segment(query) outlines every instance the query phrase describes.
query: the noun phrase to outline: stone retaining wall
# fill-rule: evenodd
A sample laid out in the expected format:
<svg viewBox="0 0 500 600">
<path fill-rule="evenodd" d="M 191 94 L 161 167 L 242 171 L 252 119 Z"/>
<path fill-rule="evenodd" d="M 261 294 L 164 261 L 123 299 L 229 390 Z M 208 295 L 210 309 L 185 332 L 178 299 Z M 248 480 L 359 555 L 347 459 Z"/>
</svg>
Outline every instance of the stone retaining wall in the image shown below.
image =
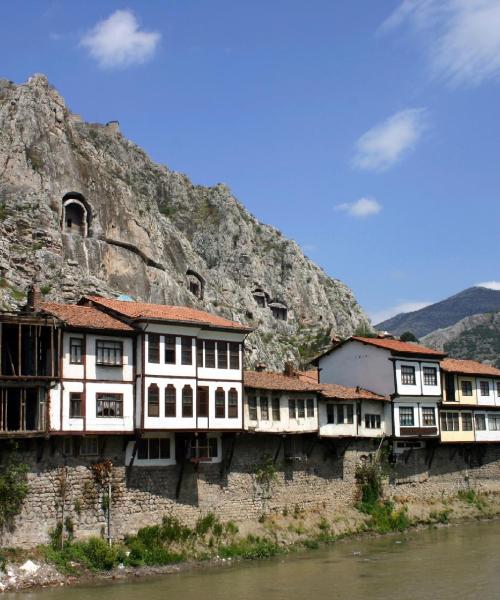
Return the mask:
<svg viewBox="0 0 500 600">
<path fill-rule="evenodd" d="M 231 464 L 199 464 L 185 463 L 180 483 L 181 465 L 166 467 L 124 467 L 126 440 L 120 436 L 108 437 L 101 460 L 109 459 L 113 462 L 112 477 L 111 523 L 112 538 L 120 538 L 143 526 L 158 523 L 164 514 L 173 514 L 188 523 L 212 510 L 223 520 L 245 521 L 256 520 L 264 513 L 295 508 L 336 510 L 356 501 L 355 467 L 357 463 L 376 451 L 379 442 L 368 440 L 322 440 L 304 434 L 300 440 L 302 459 L 285 460 L 280 436 L 256 434 L 242 434 L 236 438 Z M 63 518 L 71 517 L 77 537 L 107 534 L 107 511 L 102 499 L 108 490 L 97 482 L 91 466 L 93 461 L 82 458 L 64 458 L 61 453 L 62 440 L 33 440 L 17 451 L 19 458 L 30 466 L 29 479 L 30 492 L 12 530 L 0 533 L 0 546 L 28 547 L 48 541 L 48 534 Z M 500 446 L 489 444 L 475 447 L 437 445 L 433 448 L 414 450 L 399 457 L 389 474 L 387 494 L 404 500 L 419 501 L 453 494 L 470 484 L 485 490 L 500 490 Z M 276 475 L 270 482 L 258 482 L 254 472 L 270 457 L 275 459 Z M 229 436 L 223 443 L 225 457 L 231 454 L 232 440 Z M 8 452 L 2 445 L 2 459 L 7 458 Z"/>
</svg>

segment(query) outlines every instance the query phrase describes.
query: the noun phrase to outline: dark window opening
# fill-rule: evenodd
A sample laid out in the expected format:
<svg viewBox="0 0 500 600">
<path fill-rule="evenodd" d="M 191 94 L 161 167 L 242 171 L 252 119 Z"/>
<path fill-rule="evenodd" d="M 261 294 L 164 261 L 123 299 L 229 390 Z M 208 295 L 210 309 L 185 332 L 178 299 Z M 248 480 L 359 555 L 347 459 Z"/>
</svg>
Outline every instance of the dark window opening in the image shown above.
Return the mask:
<svg viewBox="0 0 500 600">
<path fill-rule="evenodd" d="M 240 344 L 236 343 L 230 343 L 230 369 L 234 369 L 236 370 L 240 369 Z"/>
<path fill-rule="evenodd" d="M 280 402 L 280 397 L 273 397 L 272 400 L 272 417 L 273 421 L 280 421 L 281 419 Z"/>
<path fill-rule="evenodd" d="M 152 333 L 148 334 L 148 362 L 151 363 L 156 363 L 156 364 L 160 363 L 160 335 Z"/>
<path fill-rule="evenodd" d="M 176 417 L 176 388 L 170 383 L 165 389 L 165 417 Z"/>
<path fill-rule="evenodd" d="M 215 418 L 225 418 L 225 393 L 224 389 L 220 387 L 216 389 L 215 396 Z"/>
<path fill-rule="evenodd" d="M 44 431 L 46 424 L 46 390 L 42 387 L 24 387 L 20 388 L 0 388 L 0 432 L 29 432 Z"/>
<path fill-rule="evenodd" d="M 414 366 L 402 365 L 401 368 L 401 379 L 402 385 L 416 385 L 415 368 Z"/>
<path fill-rule="evenodd" d="M 423 367 L 423 373 L 424 385 L 429 386 L 437 386 L 437 368 L 433 367 Z"/>
<path fill-rule="evenodd" d="M 210 460 L 218 457 L 218 442 L 216 437 L 208 437 L 207 434 L 198 434 L 197 437 L 192 438 L 190 446 L 190 455 L 191 459 L 200 460 Z"/>
<path fill-rule="evenodd" d="M 192 365 L 192 338 L 188 337 L 181 337 L 181 365 Z"/>
<path fill-rule="evenodd" d="M 472 381 L 462 380 L 461 383 L 461 392 L 463 396 L 471 396 L 473 395 L 472 388 Z"/>
<path fill-rule="evenodd" d="M 70 402 L 70 406 L 69 417 L 72 418 L 80 418 L 83 416 L 82 409 L 82 392 L 70 392 L 69 398 Z"/>
<path fill-rule="evenodd" d="M 158 384 L 153 383 L 148 386 L 148 417 L 159 417 L 159 404 L 160 394 Z"/>
<path fill-rule="evenodd" d="M 257 401 L 255 395 L 250 395 L 248 398 L 249 420 L 254 421 L 258 420 L 257 419 Z"/>
<path fill-rule="evenodd" d="M 159 438 L 143 438 L 138 441 L 137 456 L 139 460 L 153 460 L 170 459 L 170 439 L 165 437 Z"/>
<path fill-rule="evenodd" d="M 327 412 L 327 423 L 329 424 L 333 424 L 335 423 L 334 414 L 334 404 L 330 403 L 329 402 L 326 406 Z"/>
<path fill-rule="evenodd" d="M 176 364 L 176 337 L 171 335 L 166 335 L 164 339 L 165 349 L 165 364 Z"/>
<path fill-rule="evenodd" d="M 205 368 L 215 368 L 215 342 L 211 340 L 205 340 Z"/>
<path fill-rule="evenodd" d="M 193 416 L 193 391 L 191 386 L 187 385 L 183 387 L 182 394 L 182 417 L 188 418 Z"/>
<path fill-rule="evenodd" d="M 208 387 L 199 387 L 198 390 L 197 404 L 198 402 L 197 411 L 197 417 L 208 417 L 209 413 L 209 391 Z"/>
<path fill-rule="evenodd" d="M 230 388 L 228 395 L 228 418 L 238 418 L 238 391 L 234 388 Z"/>
<path fill-rule="evenodd" d="M 96 364 L 99 366 L 122 366 L 123 360 L 123 345 L 122 341 L 96 340 Z"/>
<path fill-rule="evenodd" d="M 228 369 L 228 342 L 217 342 L 217 360 L 219 369 Z"/>
</svg>

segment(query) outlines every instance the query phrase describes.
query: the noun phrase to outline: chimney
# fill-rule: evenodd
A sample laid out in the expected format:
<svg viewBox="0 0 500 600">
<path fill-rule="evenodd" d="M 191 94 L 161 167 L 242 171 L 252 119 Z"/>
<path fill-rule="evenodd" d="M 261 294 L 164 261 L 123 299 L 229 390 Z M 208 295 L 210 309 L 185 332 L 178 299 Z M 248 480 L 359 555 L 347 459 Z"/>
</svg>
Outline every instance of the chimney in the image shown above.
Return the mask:
<svg viewBox="0 0 500 600">
<path fill-rule="evenodd" d="M 39 312 L 41 309 L 42 299 L 42 295 L 40 290 L 34 283 L 27 289 L 27 299 L 26 310 L 29 312 Z"/>
<path fill-rule="evenodd" d="M 283 374 L 288 377 L 292 377 L 296 374 L 295 373 L 294 367 L 292 363 L 287 362 L 286 364 L 285 362 Z"/>
<path fill-rule="evenodd" d="M 266 367 L 266 364 L 264 363 L 258 363 L 255 365 L 255 369 L 257 372 L 261 372 L 265 371 Z"/>
</svg>

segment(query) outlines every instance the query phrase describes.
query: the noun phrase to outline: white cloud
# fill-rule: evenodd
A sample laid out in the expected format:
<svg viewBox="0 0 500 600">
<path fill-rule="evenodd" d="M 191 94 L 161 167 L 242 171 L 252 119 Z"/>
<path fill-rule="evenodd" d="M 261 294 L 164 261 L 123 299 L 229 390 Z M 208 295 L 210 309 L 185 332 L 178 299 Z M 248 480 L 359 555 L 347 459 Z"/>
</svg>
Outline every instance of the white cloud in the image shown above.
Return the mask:
<svg viewBox="0 0 500 600">
<path fill-rule="evenodd" d="M 422 34 L 424 46 L 428 53 L 432 73 L 443 78 L 454 85 L 477 85 L 485 80 L 500 75 L 500 0 L 404 0 L 382 25 L 380 31 L 384 33 L 407 25 Z"/>
<path fill-rule="evenodd" d="M 398 314 L 413 312 L 429 306 L 432 302 L 418 301 L 410 301 L 408 302 L 404 302 L 394 306 L 376 311 L 369 312 L 369 315 L 373 324 L 378 324 Z"/>
<path fill-rule="evenodd" d="M 382 205 L 378 203 L 375 199 L 367 197 L 363 197 L 356 201 L 351 203 L 343 203 L 335 206 L 334 209 L 338 211 L 343 211 L 354 217 L 362 218 L 378 214 L 382 209 Z"/>
<path fill-rule="evenodd" d="M 359 138 L 355 146 L 355 153 L 352 163 L 355 168 L 367 170 L 383 171 L 394 165 L 407 153 L 415 147 L 427 126 L 427 110 L 422 108 L 405 109 L 397 113 L 370 129 Z"/>
<path fill-rule="evenodd" d="M 481 287 L 488 288 L 488 289 L 500 291 L 500 281 L 496 281 L 492 280 L 494 281 L 489 281 L 475 284 L 476 287 Z"/>
<path fill-rule="evenodd" d="M 161 37 L 160 33 L 140 31 L 138 22 L 134 14 L 128 10 L 117 10 L 106 19 L 97 23 L 94 28 L 85 34 L 80 42 L 83 47 L 87 48 L 91 56 L 96 59 L 100 67 L 105 68 L 124 67 L 145 62 L 153 56 Z"/>
</svg>

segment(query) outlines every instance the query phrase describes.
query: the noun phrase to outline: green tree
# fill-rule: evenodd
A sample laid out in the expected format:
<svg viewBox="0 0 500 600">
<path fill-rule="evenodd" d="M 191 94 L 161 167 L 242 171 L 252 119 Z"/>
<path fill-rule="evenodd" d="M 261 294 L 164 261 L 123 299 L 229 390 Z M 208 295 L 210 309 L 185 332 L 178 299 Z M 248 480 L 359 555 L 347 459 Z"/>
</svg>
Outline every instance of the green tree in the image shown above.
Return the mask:
<svg viewBox="0 0 500 600">
<path fill-rule="evenodd" d="M 400 340 L 404 342 L 413 342 L 418 343 L 419 341 L 418 339 L 413 332 L 409 331 L 405 331 L 400 337 Z"/>
</svg>

